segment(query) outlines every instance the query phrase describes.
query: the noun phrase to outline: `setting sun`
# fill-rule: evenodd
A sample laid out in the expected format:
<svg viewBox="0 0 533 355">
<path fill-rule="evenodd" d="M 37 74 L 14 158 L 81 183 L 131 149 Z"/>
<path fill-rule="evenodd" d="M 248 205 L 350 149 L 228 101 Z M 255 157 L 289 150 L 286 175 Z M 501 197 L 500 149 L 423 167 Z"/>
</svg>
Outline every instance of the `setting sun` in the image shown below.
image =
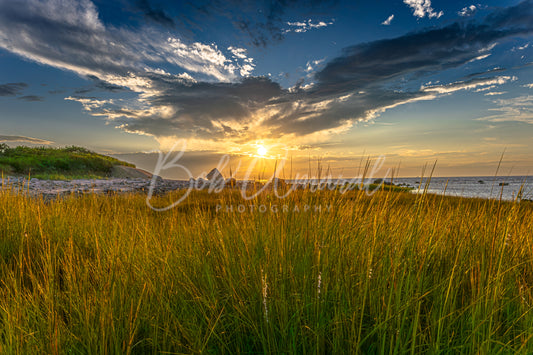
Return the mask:
<svg viewBox="0 0 533 355">
<path fill-rule="evenodd" d="M 264 146 L 260 145 L 261 146 L 258 146 L 257 152 L 259 156 L 265 156 L 267 152 L 267 150 Z"/>
</svg>

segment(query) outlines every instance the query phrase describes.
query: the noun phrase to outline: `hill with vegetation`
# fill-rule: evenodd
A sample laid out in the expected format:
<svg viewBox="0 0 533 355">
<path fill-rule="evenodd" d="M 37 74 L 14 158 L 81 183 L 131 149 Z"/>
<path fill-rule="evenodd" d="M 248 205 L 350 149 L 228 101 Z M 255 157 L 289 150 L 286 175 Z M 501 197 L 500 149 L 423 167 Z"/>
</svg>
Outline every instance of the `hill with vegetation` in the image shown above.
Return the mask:
<svg viewBox="0 0 533 355">
<path fill-rule="evenodd" d="M 0 144 L 0 170 L 3 175 L 22 175 L 45 179 L 93 178 L 98 178 L 111 177 L 115 167 L 120 166 L 135 168 L 135 165 L 107 156 L 99 154 L 82 147 L 72 146 L 60 148 L 42 147 L 34 147 L 20 146 L 11 148 L 5 144 Z"/>
</svg>

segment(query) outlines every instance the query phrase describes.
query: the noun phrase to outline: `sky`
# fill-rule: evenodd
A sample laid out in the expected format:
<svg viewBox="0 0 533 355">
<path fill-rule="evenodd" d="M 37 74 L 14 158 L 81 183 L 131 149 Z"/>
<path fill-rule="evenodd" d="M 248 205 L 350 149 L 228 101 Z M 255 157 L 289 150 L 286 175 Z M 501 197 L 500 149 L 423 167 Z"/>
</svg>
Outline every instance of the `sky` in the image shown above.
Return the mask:
<svg viewBox="0 0 533 355">
<path fill-rule="evenodd" d="M 425 165 L 436 163 L 435 176 L 494 175 L 503 153 L 500 173 L 511 175 L 533 174 L 533 1 L 446 1 L 442 0 L 346 1 L 287 0 L 277 1 L 47 0 L 0 0 L 0 141 L 13 145 L 82 146 L 129 161 L 153 172 L 159 151 L 169 151 L 177 141 L 187 142 L 182 162 L 195 176 L 212 167 L 227 153 L 234 167 L 259 158 L 255 171 L 268 169 L 286 158 L 297 171 L 321 164 L 336 176 L 354 176 L 366 158 L 384 157 L 384 168 L 393 168 L 397 176 L 419 176 Z M 177 170 L 162 172 L 161 176 L 184 178 Z"/>
</svg>

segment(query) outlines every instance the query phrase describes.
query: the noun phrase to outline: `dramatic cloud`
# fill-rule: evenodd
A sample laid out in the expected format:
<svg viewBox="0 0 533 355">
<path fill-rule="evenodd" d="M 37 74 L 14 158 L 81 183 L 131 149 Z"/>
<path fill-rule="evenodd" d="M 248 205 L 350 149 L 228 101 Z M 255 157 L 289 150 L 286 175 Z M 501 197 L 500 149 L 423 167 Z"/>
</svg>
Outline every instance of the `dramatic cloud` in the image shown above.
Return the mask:
<svg viewBox="0 0 533 355">
<path fill-rule="evenodd" d="M 349 129 L 359 122 L 375 119 L 385 111 L 404 104 L 425 100 L 430 100 L 462 90 L 479 90 L 504 84 L 515 79 L 507 76 L 483 77 L 446 84 L 426 86 L 414 85 L 422 77 L 466 64 L 489 54 L 496 42 L 531 34 L 533 30 L 533 8 L 531 0 L 525 1 L 516 6 L 495 11 L 481 22 L 463 22 L 407 34 L 396 38 L 358 44 L 344 49 L 341 55 L 324 64 L 319 70 L 311 74 L 320 63 L 308 62 L 309 77 L 313 83 L 305 85 L 303 80 L 290 88 L 284 88 L 270 78 L 249 76 L 254 67 L 244 48 L 229 46 L 225 53 L 214 44 L 187 42 L 170 34 L 162 38 L 160 34 L 149 30 L 138 32 L 115 28 L 106 28 L 99 20 L 94 6 L 85 0 L 80 6 L 57 9 L 51 16 L 50 9 L 40 2 L 30 10 L 6 5 L 6 0 L 0 0 L 0 46 L 30 59 L 84 75 L 98 85 L 109 84 L 111 88 L 123 87 L 132 90 L 134 98 L 122 99 L 74 96 L 66 98 L 78 102 L 92 115 L 104 117 L 112 124 L 128 132 L 154 136 L 161 142 L 177 137 L 195 139 L 204 150 L 207 143 L 220 142 L 224 145 L 249 142 L 254 139 L 282 139 L 295 145 L 316 143 Z M 407 1 L 420 7 L 426 17 L 439 17 L 427 1 Z M 187 71 L 174 74 L 169 72 L 172 65 Z M 414 7 L 416 16 L 422 11 Z M 25 0 L 30 3 L 37 4 L 36 0 Z"/>
<path fill-rule="evenodd" d="M 334 20 L 332 20 L 328 22 L 320 21 L 315 23 L 310 19 L 306 20 L 308 21 L 298 22 L 287 22 L 287 25 L 290 26 L 289 28 L 284 30 L 284 33 L 293 32 L 300 33 L 304 33 L 312 29 L 316 29 L 329 26 L 330 25 L 334 24 Z"/>
<path fill-rule="evenodd" d="M 469 62 L 491 49 L 495 41 L 511 36 L 530 33 L 532 25 L 526 24 L 525 18 L 531 18 L 531 10 L 524 11 L 527 4 L 523 3 L 517 7 L 489 16 L 483 24 L 453 24 L 440 29 L 434 29 L 410 34 L 393 39 L 366 43 L 346 48 L 343 55 L 332 60 L 314 76 L 315 84 L 305 88 L 299 86 L 286 90 L 267 78 L 251 78 L 238 82 L 223 84 L 200 82 L 193 83 L 173 81 L 170 77 L 151 75 L 150 80 L 153 93 L 144 97 L 144 108 L 103 106 L 99 114 L 111 116 L 124 129 L 131 132 L 152 134 L 157 137 L 165 136 L 192 137 L 209 140 L 229 139 L 238 142 L 244 142 L 254 137 L 272 138 L 312 136 L 318 134 L 322 137 L 347 130 L 359 121 L 373 119 L 386 110 L 408 103 L 423 100 L 430 100 L 460 90 L 477 89 L 481 87 L 501 85 L 514 78 L 507 77 L 483 78 L 439 86 L 423 87 L 418 90 L 399 90 L 390 86 L 393 80 L 399 77 L 417 76 L 459 66 Z M 235 55 L 245 55 L 242 51 L 234 50 Z"/>
<path fill-rule="evenodd" d="M 464 17 L 466 17 L 471 16 L 475 14 L 477 10 L 477 8 L 475 5 L 471 5 L 467 7 L 465 7 L 459 11 L 458 10 L 458 15 Z"/>
<path fill-rule="evenodd" d="M 403 2 L 407 5 L 413 10 L 413 14 L 415 17 L 422 18 L 426 17 L 433 18 L 439 18 L 443 15 L 443 11 L 435 12 L 431 5 L 431 0 L 404 0 Z"/>
<path fill-rule="evenodd" d="M 392 20 L 393 20 L 395 15 L 393 14 L 391 14 L 386 20 L 381 23 L 383 25 L 387 25 L 387 26 L 391 24 Z"/>
<path fill-rule="evenodd" d="M 24 89 L 28 87 L 28 84 L 24 83 L 8 83 L 6 84 L 0 84 L 0 96 L 15 96 L 20 94 Z"/>
<path fill-rule="evenodd" d="M 7 135 L 0 135 L 0 142 L 8 143 L 11 142 L 23 143 L 40 144 L 46 145 L 53 144 L 54 142 L 37 138 L 27 137 L 23 136 Z"/>
<path fill-rule="evenodd" d="M 132 73 L 154 70 L 150 68 L 159 63 L 169 63 L 205 78 L 214 78 L 218 80 L 227 81 L 238 78 L 240 69 L 244 64 L 228 58 L 213 44 L 205 44 L 197 42 L 187 43 L 182 39 L 147 28 L 137 32 L 113 27 L 108 28 L 99 20 L 96 8 L 92 2 L 85 0 L 67 2 L 63 1 L 42 2 L 37 0 L 25 0 L 17 2 L 17 7 L 10 0 L 0 0 L 0 47 L 32 60 L 59 68 L 74 71 L 82 75 L 91 75 L 116 85 L 110 79 L 111 75 L 124 77 Z"/>
</svg>

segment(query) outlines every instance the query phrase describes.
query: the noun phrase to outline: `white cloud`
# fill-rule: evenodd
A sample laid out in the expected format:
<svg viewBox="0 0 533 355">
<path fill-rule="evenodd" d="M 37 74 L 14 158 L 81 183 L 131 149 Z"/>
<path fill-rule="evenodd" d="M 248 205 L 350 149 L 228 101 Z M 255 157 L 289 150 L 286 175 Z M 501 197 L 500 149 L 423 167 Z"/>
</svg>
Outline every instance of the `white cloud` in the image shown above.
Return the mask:
<svg viewBox="0 0 533 355">
<path fill-rule="evenodd" d="M 526 44 L 522 46 L 514 47 L 513 46 L 512 51 L 520 50 L 524 50 L 528 48 L 529 48 L 530 44 L 531 43 L 526 43 Z"/>
<path fill-rule="evenodd" d="M 524 86 L 522 87 L 526 87 L 532 89 L 533 89 L 533 83 L 529 84 L 522 85 Z"/>
<path fill-rule="evenodd" d="M 490 90 L 496 87 L 495 85 L 491 85 L 486 87 L 480 88 L 475 90 L 474 92 L 481 92 Z"/>
<path fill-rule="evenodd" d="M 255 68 L 255 64 L 253 63 L 254 59 L 247 56 L 247 50 L 244 48 L 240 48 L 231 46 L 227 48 L 232 54 L 235 61 L 235 65 L 238 67 L 240 75 L 244 77 L 248 76 L 252 73 Z"/>
<path fill-rule="evenodd" d="M 325 58 L 321 59 L 312 61 L 308 61 L 306 64 L 306 68 L 305 71 L 309 73 L 316 69 L 317 66 L 321 64 L 325 61 Z"/>
<path fill-rule="evenodd" d="M 72 1 L 54 0 L 47 1 L 31 0 L 19 0 L 15 7 L 12 1 L 0 0 L 0 47 L 31 60 L 58 68 L 75 72 L 82 76 L 93 75 L 101 78 L 111 74 L 128 76 L 128 73 L 140 73 L 157 70 L 150 67 L 162 63 L 169 63 L 178 66 L 179 73 L 185 71 L 223 81 L 231 81 L 243 74 L 248 76 L 253 66 L 250 58 L 243 58 L 245 50 L 233 47 L 233 58 L 229 58 L 213 43 L 187 42 L 174 36 L 159 32 L 148 26 L 137 31 L 124 28 L 108 27 L 101 22 L 95 5 L 89 0 Z M 248 60 L 247 65 L 244 69 L 241 60 Z"/>
<path fill-rule="evenodd" d="M 245 64 L 241 66 L 240 71 L 240 75 L 244 77 L 250 75 L 254 69 L 254 66 L 249 64 Z"/>
<path fill-rule="evenodd" d="M 485 93 L 485 96 L 492 96 L 501 95 L 507 93 L 506 91 L 502 91 L 498 92 L 491 92 Z"/>
<path fill-rule="evenodd" d="M 439 18 L 443 15 L 443 11 L 435 12 L 431 5 L 431 0 L 404 0 L 403 2 L 407 5 L 413 10 L 413 14 L 415 17 L 422 18 L 426 17 L 431 18 Z"/>
<path fill-rule="evenodd" d="M 477 11 L 477 7 L 475 5 L 472 5 L 465 7 L 459 11 L 458 10 L 458 15 L 465 17 L 472 16 Z"/>
<path fill-rule="evenodd" d="M 486 54 L 484 54 L 474 58 L 468 61 L 467 63 L 469 63 L 480 60 L 484 59 L 490 56 L 492 54 L 490 53 Z"/>
<path fill-rule="evenodd" d="M 393 20 L 395 15 L 393 14 L 391 14 L 386 20 L 381 23 L 383 25 L 390 25 L 392 21 Z"/>
<path fill-rule="evenodd" d="M 488 86 L 488 88 L 480 88 L 475 91 L 482 91 L 487 90 L 496 86 L 504 84 L 508 82 L 517 80 L 516 76 L 499 76 L 494 78 L 465 82 L 457 82 L 445 85 L 422 86 L 420 91 L 427 92 L 433 92 L 441 94 L 447 94 L 462 90 L 467 90 L 474 89 L 481 86 L 483 87 Z"/>
<path fill-rule="evenodd" d="M 238 58 L 243 59 L 247 58 L 246 52 L 248 51 L 244 48 L 240 48 L 231 46 L 227 48 L 233 55 L 233 56 Z"/>
<path fill-rule="evenodd" d="M 498 45 L 498 42 L 494 42 L 489 45 L 478 50 L 479 53 L 487 52 L 491 50 L 497 45 Z"/>
<path fill-rule="evenodd" d="M 112 99 L 108 100 L 92 98 L 82 97 L 77 97 L 69 96 L 65 98 L 65 100 L 70 101 L 75 101 L 81 103 L 85 111 L 91 112 L 98 109 L 101 109 L 104 105 L 109 104 L 113 104 L 113 100 Z"/>
<path fill-rule="evenodd" d="M 334 23 L 334 19 L 333 19 L 328 22 L 320 21 L 316 23 L 315 23 L 310 19 L 306 20 L 308 21 L 298 22 L 287 22 L 287 24 L 292 28 L 286 29 L 285 28 L 284 33 L 293 32 L 300 33 L 304 33 L 312 29 L 323 28 L 321 27 L 326 27 L 333 24 Z"/>
<path fill-rule="evenodd" d="M 498 107 L 489 110 L 498 112 L 500 113 L 479 118 L 476 120 L 494 122 L 522 122 L 530 124 L 533 124 L 533 96 L 529 95 L 525 95 L 510 99 L 497 99 L 493 101 Z"/>
<path fill-rule="evenodd" d="M 215 44 L 208 45 L 197 42 L 187 44 L 178 38 L 168 37 L 166 43 L 159 43 L 158 48 L 163 54 L 161 59 L 173 64 L 177 65 L 187 70 L 212 76 L 221 81 L 226 81 L 232 78 L 235 66 L 231 65 L 232 61 L 225 57 L 223 53 L 219 50 Z"/>
</svg>

